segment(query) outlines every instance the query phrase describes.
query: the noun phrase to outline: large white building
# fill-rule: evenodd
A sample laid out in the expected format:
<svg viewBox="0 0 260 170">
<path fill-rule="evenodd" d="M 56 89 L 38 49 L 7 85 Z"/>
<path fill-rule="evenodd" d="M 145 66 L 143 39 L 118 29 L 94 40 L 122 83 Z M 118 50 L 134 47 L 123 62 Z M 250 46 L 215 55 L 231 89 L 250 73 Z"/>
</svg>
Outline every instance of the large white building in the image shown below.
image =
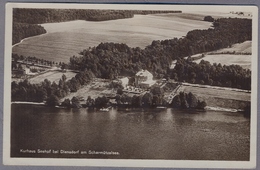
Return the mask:
<svg viewBox="0 0 260 170">
<path fill-rule="evenodd" d="M 155 84 L 157 82 L 153 80 L 153 76 L 149 71 L 145 70 L 143 70 L 139 71 L 137 74 L 136 72 L 135 79 L 135 85 L 138 87 L 144 88 L 148 88 Z"/>
</svg>

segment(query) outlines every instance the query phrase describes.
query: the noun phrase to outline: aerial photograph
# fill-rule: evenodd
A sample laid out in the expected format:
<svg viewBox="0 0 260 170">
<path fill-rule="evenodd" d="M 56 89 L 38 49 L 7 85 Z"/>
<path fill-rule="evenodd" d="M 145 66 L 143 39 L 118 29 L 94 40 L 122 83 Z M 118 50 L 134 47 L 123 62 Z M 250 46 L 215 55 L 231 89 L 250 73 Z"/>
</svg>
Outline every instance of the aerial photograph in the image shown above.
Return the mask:
<svg viewBox="0 0 260 170">
<path fill-rule="evenodd" d="M 248 161 L 250 160 L 251 91 L 252 51 L 252 21 L 253 13 L 229 8 L 218 12 L 214 10 L 214 6 L 206 11 L 204 7 L 200 10 L 186 10 L 172 7 L 171 9 L 114 9 L 42 8 L 38 6 L 35 8 L 13 8 L 12 15 L 12 23 L 11 72 L 10 158 L 46 158 L 109 159 L 176 160 Z"/>
</svg>

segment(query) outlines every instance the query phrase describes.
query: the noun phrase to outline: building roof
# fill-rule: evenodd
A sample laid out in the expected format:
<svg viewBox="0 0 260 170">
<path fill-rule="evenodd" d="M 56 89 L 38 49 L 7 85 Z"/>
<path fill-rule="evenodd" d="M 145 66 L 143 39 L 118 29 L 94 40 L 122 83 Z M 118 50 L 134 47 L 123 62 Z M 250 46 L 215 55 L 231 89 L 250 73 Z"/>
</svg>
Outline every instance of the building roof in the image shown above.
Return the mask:
<svg viewBox="0 0 260 170">
<path fill-rule="evenodd" d="M 152 85 L 156 83 L 156 81 L 154 80 L 149 80 L 147 81 L 142 82 L 139 84 L 143 84 L 151 86 Z"/>
<path fill-rule="evenodd" d="M 136 76 L 142 76 L 146 77 L 153 76 L 149 71 L 145 70 L 143 70 L 139 71 L 137 74 L 136 72 Z"/>
<path fill-rule="evenodd" d="M 123 84 L 128 84 L 129 80 L 129 78 L 125 77 L 120 79 L 119 79 L 122 83 Z"/>
</svg>

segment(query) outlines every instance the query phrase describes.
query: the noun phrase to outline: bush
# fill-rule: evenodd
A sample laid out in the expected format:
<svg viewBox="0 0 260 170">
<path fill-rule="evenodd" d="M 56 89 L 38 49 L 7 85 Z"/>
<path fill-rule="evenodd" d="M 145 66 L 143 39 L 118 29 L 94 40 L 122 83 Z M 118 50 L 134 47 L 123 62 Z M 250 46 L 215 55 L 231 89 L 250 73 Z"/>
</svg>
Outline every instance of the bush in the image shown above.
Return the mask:
<svg viewBox="0 0 260 170">
<path fill-rule="evenodd" d="M 204 19 L 205 20 L 203 21 L 214 22 L 214 18 L 210 16 L 205 16 Z"/>
</svg>

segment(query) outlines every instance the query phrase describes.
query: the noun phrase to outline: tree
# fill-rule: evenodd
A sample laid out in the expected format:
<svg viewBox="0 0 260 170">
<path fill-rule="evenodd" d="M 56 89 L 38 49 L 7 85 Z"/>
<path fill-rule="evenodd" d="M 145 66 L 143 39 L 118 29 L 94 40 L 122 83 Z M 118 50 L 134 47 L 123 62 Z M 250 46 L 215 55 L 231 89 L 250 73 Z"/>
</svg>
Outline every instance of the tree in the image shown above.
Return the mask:
<svg viewBox="0 0 260 170">
<path fill-rule="evenodd" d="M 41 87 L 37 89 L 35 97 L 36 102 L 42 102 L 47 99 L 47 93 L 46 89 L 45 89 Z"/>
<path fill-rule="evenodd" d="M 50 98 L 49 96 L 46 101 L 46 105 L 51 106 L 49 107 L 54 107 L 58 105 L 59 105 L 59 100 L 57 96 L 52 94 L 51 96 L 50 94 Z"/>
<path fill-rule="evenodd" d="M 68 65 L 64 63 L 61 64 L 61 69 L 64 70 L 68 69 Z"/>
<path fill-rule="evenodd" d="M 153 95 L 152 104 L 153 106 L 157 106 L 162 105 L 162 100 L 161 96 L 155 95 Z"/>
<path fill-rule="evenodd" d="M 142 104 L 142 98 L 140 96 L 134 95 L 132 98 L 132 102 L 131 102 L 133 107 L 140 107 Z"/>
<path fill-rule="evenodd" d="M 121 99 L 121 97 L 118 93 L 115 98 L 115 99 L 117 103 L 118 104 L 122 104 Z"/>
<path fill-rule="evenodd" d="M 252 117 L 251 116 L 251 104 L 250 103 L 244 107 L 244 116 L 248 118 Z"/>
<path fill-rule="evenodd" d="M 94 107 L 95 103 L 94 104 L 94 99 L 90 98 L 92 97 L 90 96 L 89 95 L 86 101 L 87 108 L 88 107 Z"/>
<path fill-rule="evenodd" d="M 63 74 L 62 77 L 62 81 L 65 82 L 67 78 L 65 74 Z"/>
<path fill-rule="evenodd" d="M 142 102 L 144 106 L 148 107 L 152 105 L 153 94 L 152 96 L 152 94 L 148 92 L 148 93 L 145 94 L 142 98 Z"/>
<path fill-rule="evenodd" d="M 80 108 L 83 106 L 81 106 L 79 98 L 74 96 L 71 100 L 71 106 L 74 108 Z"/>
<path fill-rule="evenodd" d="M 66 99 L 62 102 L 61 106 L 63 106 L 69 108 L 71 107 L 71 103 L 70 99 Z"/>
<path fill-rule="evenodd" d="M 188 105 L 187 99 L 186 101 L 185 99 L 181 101 L 181 108 L 186 109 L 190 108 L 189 107 L 189 103 Z"/>
<path fill-rule="evenodd" d="M 162 96 L 164 95 L 164 90 L 158 86 L 154 86 L 154 88 L 153 86 L 151 90 L 150 90 L 153 95 Z"/>
<path fill-rule="evenodd" d="M 181 106 L 181 100 L 179 95 L 176 95 L 173 99 L 171 103 L 171 106 L 175 108 L 180 108 Z"/>
<path fill-rule="evenodd" d="M 107 107 L 109 100 L 110 99 L 107 99 L 104 95 L 103 97 L 99 97 L 95 99 L 95 105 L 97 108 L 106 107 Z"/>
<path fill-rule="evenodd" d="M 200 101 L 199 99 L 197 108 L 200 109 L 205 109 L 205 108 L 207 105 L 205 101 Z"/>
<path fill-rule="evenodd" d="M 193 95 L 190 91 L 187 96 L 187 102 L 189 106 L 189 108 L 196 108 L 198 104 L 198 101 L 195 95 Z"/>
<path fill-rule="evenodd" d="M 214 18 L 210 16 L 205 16 L 204 19 L 205 20 L 203 21 L 214 22 Z"/>
<path fill-rule="evenodd" d="M 123 89 L 122 88 L 118 88 L 117 90 L 117 94 L 122 95 L 123 93 Z"/>
</svg>

